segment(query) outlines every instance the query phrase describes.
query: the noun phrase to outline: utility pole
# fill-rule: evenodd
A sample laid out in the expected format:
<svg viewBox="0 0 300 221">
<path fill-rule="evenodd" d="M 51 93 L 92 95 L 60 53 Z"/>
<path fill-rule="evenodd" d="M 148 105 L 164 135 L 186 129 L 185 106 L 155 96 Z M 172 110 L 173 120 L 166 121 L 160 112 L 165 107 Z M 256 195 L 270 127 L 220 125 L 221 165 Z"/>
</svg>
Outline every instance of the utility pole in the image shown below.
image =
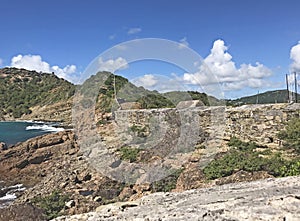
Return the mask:
<svg viewBox="0 0 300 221">
<path fill-rule="evenodd" d="M 295 87 L 295 103 L 297 103 L 297 76 L 295 71 L 294 73 Z"/>
<path fill-rule="evenodd" d="M 115 73 L 114 76 L 114 97 L 117 102 L 116 88 L 116 84 Z"/>
<path fill-rule="evenodd" d="M 286 74 L 286 78 L 287 92 L 287 100 L 289 104 L 290 102 L 289 90 L 288 79 L 288 74 Z"/>
</svg>

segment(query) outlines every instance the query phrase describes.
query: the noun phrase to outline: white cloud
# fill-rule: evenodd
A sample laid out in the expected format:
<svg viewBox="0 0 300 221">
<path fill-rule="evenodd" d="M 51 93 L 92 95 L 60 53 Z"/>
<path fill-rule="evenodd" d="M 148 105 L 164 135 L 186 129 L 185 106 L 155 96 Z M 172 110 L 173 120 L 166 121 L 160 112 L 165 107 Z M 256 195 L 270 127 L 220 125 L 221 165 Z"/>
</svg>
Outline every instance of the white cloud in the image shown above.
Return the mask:
<svg viewBox="0 0 300 221">
<path fill-rule="evenodd" d="M 71 75 L 76 72 L 76 66 L 74 65 L 67 65 L 66 67 L 62 68 L 61 68 L 57 66 L 52 66 L 51 69 L 57 76 L 73 82 L 73 77 L 72 79 Z"/>
<path fill-rule="evenodd" d="M 136 34 L 142 31 L 142 29 L 140 28 L 132 28 L 128 29 L 127 35 L 128 34 L 129 35 Z"/>
<path fill-rule="evenodd" d="M 23 68 L 25 69 L 38 71 L 50 73 L 51 71 L 50 65 L 46 62 L 42 61 L 42 59 L 40 55 L 24 55 L 24 56 L 20 54 L 16 56 L 11 59 L 11 66 L 18 68 Z"/>
<path fill-rule="evenodd" d="M 182 38 L 179 42 L 181 43 L 179 43 L 179 47 L 180 49 L 184 48 L 189 47 L 189 44 L 186 37 Z"/>
<path fill-rule="evenodd" d="M 227 52 L 228 48 L 225 44 L 223 40 L 216 40 L 214 43 L 210 53 L 204 60 L 203 64 L 199 65 L 197 73 L 184 73 L 183 79 L 186 83 L 191 84 L 206 85 L 220 83 L 223 87 L 224 90 L 238 90 L 246 87 L 253 88 L 258 88 L 262 86 L 266 86 L 265 78 L 270 76 L 273 73 L 270 69 L 261 64 L 257 62 L 254 66 L 250 64 L 242 64 L 238 69 L 233 60 L 231 55 Z"/>
<path fill-rule="evenodd" d="M 290 66 L 290 71 L 293 72 L 300 72 L 300 42 L 299 40 L 298 44 L 292 47 L 290 53 L 290 58 L 291 58 L 293 62 Z"/>
<path fill-rule="evenodd" d="M 111 59 L 104 61 L 103 60 L 101 56 L 98 61 L 98 65 L 99 65 L 98 69 L 101 71 L 106 71 L 114 73 L 117 70 L 121 70 L 125 69 L 129 67 L 127 62 L 125 58 L 119 57 L 116 59 L 115 60 Z"/>
<path fill-rule="evenodd" d="M 75 75 L 76 71 L 76 66 L 74 65 L 68 65 L 63 68 L 61 68 L 58 66 L 50 66 L 50 64 L 42 60 L 42 57 L 39 55 L 20 55 L 22 54 L 15 56 L 11 59 L 11 66 L 14 67 L 19 68 L 23 68 L 29 70 L 36 70 L 34 71 L 49 73 L 54 72 L 57 76 L 65 79 L 74 83 L 76 83 L 77 79 Z"/>
<path fill-rule="evenodd" d="M 134 84 L 136 84 L 138 86 L 142 86 L 146 88 L 154 87 L 158 82 L 158 81 L 155 77 L 154 75 L 150 74 L 145 74 L 145 75 L 141 77 L 134 80 Z"/>
<path fill-rule="evenodd" d="M 188 88 L 183 84 L 182 83 L 182 78 L 178 77 L 175 73 L 171 73 L 170 77 L 163 75 L 150 74 L 146 74 L 131 81 L 137 86 L 142 86 L 147 89 L 152 90 L 156 90 L 162 92 L 162 93 L 170 91 L 176 91 L 180 90 L 181 91 L 188 90 Z"/>
</svg>

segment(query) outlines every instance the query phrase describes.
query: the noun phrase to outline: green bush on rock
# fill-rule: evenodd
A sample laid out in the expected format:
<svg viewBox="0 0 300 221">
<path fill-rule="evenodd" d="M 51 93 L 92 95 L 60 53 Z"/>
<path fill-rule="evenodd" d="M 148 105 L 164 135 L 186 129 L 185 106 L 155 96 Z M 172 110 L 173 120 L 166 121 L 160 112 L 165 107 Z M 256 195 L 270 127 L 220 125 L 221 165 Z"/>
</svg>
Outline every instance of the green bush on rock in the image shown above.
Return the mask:
<svg viewBox="0 0 300 221">
<path fill-rule="evenodd" d="M 292 118 L 287 124 L 285 130 L 282 130 L 278 135 L 279 139 L 281 139 L 285 141 L 284 145 L 286 148 L 293 149 L 298 152 L 300 152 L 300 118 Z"/>
<path fill-rule="evenodd" d="M 46 216 L 49 220 L 57 217 L 64 214 L 61 214 L 62 209 L 64 208 L 65 204 L 69 199 L 69 197 L 68 196 L 63 194 L 56 190 L 49 195 L 44 197 L 35 197 L 32 201 L 33 204 L 38 207 L 44 210 L 44 212 Z"/>
<path fill-rule="evenodd" d="M 279 152 L 275 154 L 271 152 L 267 149 L 263 151 L 256 151 L 256 149 L 262 147 L 254 143 L 248 142 L 250 143 L 243 142 L 234 137 L 229 141 L 229 145 L 233 148 L 221 156 L 217 157 L 206 166 L 203 171 L 207 178 L 211 180 L 232 175 L 234 173 L 241 170 L 249 172 L 261 171 L 265 171 L 272 175 L 276 177 L 280 177 L 300 174 L 300 157 L 290 160 L 285 159 Z"/>
<path fill-rule="evenodd" d="M 122 160 L 129 161 L 131 163 L 137 161 L 137 158 L 140 151 L 140 149 L 130 147 L 126 146 L 124 146 L 119 149 L 120 155 L 120 159 Z"/>
<path fill-rule="evenodd" d="M 169 176 L 166 177 L 160 180 L 156 181 L 152 183 L 152 188 L 154 192 L 170 192 L 171 190 L 176 188 L 176 186 L 178 178 L 182 172 L 184 170 L 182 169 L 172 169 Z"/>
</svg>

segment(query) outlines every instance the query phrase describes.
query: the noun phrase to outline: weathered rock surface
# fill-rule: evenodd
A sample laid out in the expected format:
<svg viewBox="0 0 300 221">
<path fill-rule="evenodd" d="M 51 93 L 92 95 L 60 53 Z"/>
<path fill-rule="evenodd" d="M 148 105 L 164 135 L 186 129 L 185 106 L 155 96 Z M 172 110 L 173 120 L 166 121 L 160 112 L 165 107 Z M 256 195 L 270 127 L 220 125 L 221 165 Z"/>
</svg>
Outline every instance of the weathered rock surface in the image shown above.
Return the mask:
<svg viewBox="0 0 300 221">
<path fill-rule="evenodd" d="M 271 178 L 258 181 L 223 185 L 210 188 L 206 188 L 187 191 L 180 193 L 155 193 L 144 197 L 134 202 L 118 203 L 102 206 L 97 208 L 96 212 L 93 212 L 79 215 L 60 217 L 53 220 L 57 221 L 81 221 L 85 220 L 96 221 L 105 220 L 109 221 L 122 220 L 156 221 L 161 220 L 234 220 L 269 220 L 280 221 L 285 220 L 292 221 L 300 220 L 300 177 L 287 177 L 277 179 Z"/>
<path fill-rule="evenodd" d="M 73 214 L 87 212 L 92 210 L 110 200 L 116 200 L 124 185 L 103 176 L 92 168 L 79 151 L 73 131 L 65 131 L 57 133 L 45 135 L 40 137 L 37 137 L 16 145 L 4 151 L 0 151 L 0 177 L 1 185 L 6 187 L 20 183 L 26 187 L 26 191 L 20 194 L 11 207 L 7 209 L 12 213 L 17 213 L 13 208 L 17 205 L 23 205 L 31 202 L 34 197 L 46 197 L 54 191 L 59 191 L 70 196 L 70 202 L 63 213 L 68 214 Z M 99 197 L 104 199 L 100 201 Z M 98 200 L 94 200 L 97 196 Z"/>
<path fill-rule="evenodd" d="M 42 221 L 46 220 L 45 215 L 44 217 L 43 212 L 42 210 L 35 207 L 30 204 L 24 204 L 22 205 L 16 205 L 13 207 L 6 209 L 2 208 L 2 210 L 0 207 L 0 220 L 3 221 Z"/>
</svg>

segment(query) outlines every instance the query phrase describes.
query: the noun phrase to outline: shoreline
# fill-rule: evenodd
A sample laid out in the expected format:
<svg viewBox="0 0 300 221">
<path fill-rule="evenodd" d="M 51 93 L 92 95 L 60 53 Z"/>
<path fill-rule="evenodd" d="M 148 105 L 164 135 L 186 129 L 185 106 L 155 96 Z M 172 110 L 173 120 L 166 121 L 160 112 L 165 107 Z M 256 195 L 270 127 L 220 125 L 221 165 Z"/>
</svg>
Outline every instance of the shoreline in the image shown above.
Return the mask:
<svg viewBox="0 0 300 221">
<path fill-rule="evenodd" d="M 65 127 L 61 122 L 57 122 L 51 121 L 53 122 L 30 120 L 21 120 L 15 119 L 17 120 L 0 121 L 0 127 L 4 132 L 1 137 L 0 140 L 1 143 L 3 148 L 5 147 L 10 148 L 20 143 L 25 142 L 30 139 L 37 137 L 42 136 L 46 134 L 56 133 L 67 130 L 72 130 L 72 128 Z M 10 128 L 10 123 L 12 126 L 12 128 Z M 15 125 L 19 125 L 20 123 L 20 127 Z M 7 133 L 5 135 L 5 132 L 9 132 Z M 2 128 L 1 126 L 2 123 Z"/>
</svg>

